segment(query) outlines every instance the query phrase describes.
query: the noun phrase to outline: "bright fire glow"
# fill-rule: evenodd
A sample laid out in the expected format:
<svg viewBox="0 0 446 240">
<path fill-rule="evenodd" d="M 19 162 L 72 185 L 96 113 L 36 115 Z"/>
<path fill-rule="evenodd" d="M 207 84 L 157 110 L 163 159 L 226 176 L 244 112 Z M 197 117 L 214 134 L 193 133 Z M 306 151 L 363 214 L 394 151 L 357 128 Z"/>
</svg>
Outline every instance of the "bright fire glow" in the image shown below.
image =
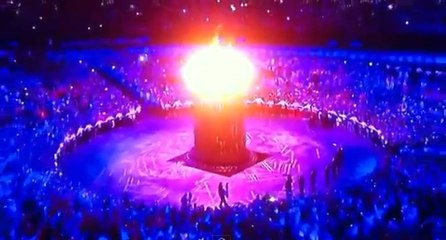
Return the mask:
<svg viewBox="0 0 446 240">
<path fill-rule="evenodd" d="M 248 93 L 250 87 L 255 77 L 255 70 L 254 66 L 247 56 L 242 52 L 230 46 L 222 46 L 216 43 L 207 47 L 200 49 L 192 54 L 187 60 L 182 69 L 182 75 L 188 90 L 192 92 L 195 96 L 204 101 L 213 102 L 221 102 L 226 101 L 243 96 Z"/>
</svg>

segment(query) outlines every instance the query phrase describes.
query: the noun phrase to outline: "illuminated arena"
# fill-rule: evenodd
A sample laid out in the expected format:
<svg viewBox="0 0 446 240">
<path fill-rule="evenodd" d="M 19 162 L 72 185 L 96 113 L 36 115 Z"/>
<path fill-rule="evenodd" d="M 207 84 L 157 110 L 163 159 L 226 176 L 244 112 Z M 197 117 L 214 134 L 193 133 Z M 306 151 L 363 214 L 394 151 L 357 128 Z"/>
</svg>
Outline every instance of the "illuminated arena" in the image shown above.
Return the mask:
<svg viewBox="0 0 446 240">
<path fill-rule="evenodd" d="M 446 48 L 445 2 L 441 1 L 187 1 L 64 1 L 50 0 L 33 3 L 18 0 L 0 2 L 0 44 L 0 192 L 1 212 L 0 239 L 172 239 L 177 240 L 300 239 L 446 239 Z"/>
<path fill-rule="evenodd" d="M 322 193 L 339 184 L 348 184 L 372 172 L 382 155 L 370 142 L 345 130 L 339 129 L 310 129 L 306 120 L 293 117 L 255 117 L 247 119 L 247 145 L 249 149 L 272 156 L 258 164 L 230 177 L 201 170 L 170 159 L 187 151 L 194 145 L 193 136 L 193 120 L 189 117 L 171 117 L 167 120 L 152 117 L 141 122 L 131 129 L 127 128 L 120 129 L 114 133 L 99 137 L 67 157 L 66 175 L 102 188 L 101 183 L 108 180 L 110 190 L 130 193 L 136 198 L 143 200 L 177 203 L 184 193 L 191 192 L 198 204 L 213 206 L 218 204 L 219 199 L 215 190 L 219 182 L 228 182 L 230 186 L 230 203 L 248 203 L 258 196 L 269 194 L 277 198 L 285 198 L 284 182 L 287 175 L 310 177 L 312 169 L 318 172 L 316 192 Z M 343 145 L 349 162 L 341 172 L 342 178 L 332 179 L 326 182 L 325 177 L 325 167 L 330 164 L 339 145 Z M 77 169 L 90 169 L 92 165 L 98 168 L 92 168 L 88 179 L 85 174 L 78 175 Z M 313 190 L 309 187 L 305 191 L 311 194 Z M 74 159 L 90 159 L 79 162 Z M 107 168 L 102 168 L 101 164 L 106 164 Z M 149 129 L 146 126 L 157 126 Z M 295 190 L 299 185 L 295 183 Z M 76 172 L 70 172 L 71 168 Z"/>
</svg>

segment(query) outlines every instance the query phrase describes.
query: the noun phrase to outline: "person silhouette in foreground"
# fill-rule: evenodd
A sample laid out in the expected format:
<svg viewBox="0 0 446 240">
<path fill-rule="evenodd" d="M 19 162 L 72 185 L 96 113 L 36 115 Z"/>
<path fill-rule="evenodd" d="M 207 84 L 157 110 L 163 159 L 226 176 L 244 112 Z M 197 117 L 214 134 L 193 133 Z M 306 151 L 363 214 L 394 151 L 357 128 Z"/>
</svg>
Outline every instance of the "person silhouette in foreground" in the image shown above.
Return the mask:
<svg viewBox="0 0 446 240">
<path fill-rule="evenodd" d="M 228 182 L 226 185 L 226 189 L 224 189 L 223 184 L 221 181 L 218 186 L 218 192 L 220 199 L 220 208 L 224 207 L 223 206 L 227 207 L 228 205 L 227 201 L 228 193 Z"/>
<path fill-rule="evenodd" d="M 300 176 L 299 177 L 299 192 L 302 197 L 304 194 L 304 190 L 305 184 L 303 175 L 302 175 Z"/>
<path fill-rule="evenodd" d="M 288 175 L 285 183 L 285 188 L 287 199 L 291 199 L 292 197 L 292 192 L 293 188 L 292 190 L 293 181 L 291 175 Z"/>
<path fill-rule="evenodd" d="M 310 180 L 311 190 L 313 194 L 316 192 L 316 171 L 313 169 L 310 174 Z"/>
<path fill-rule="evenodd" d="M 330 164 L 327 164 L 325 167 L 325 186 L 328 188 L 330 184 Z"/>
<path fill-rule="evenodd" d="M 186 192 L 181 198 L 181 208 L 184 210 L 186 210 L 188 206 L 188 201 Z"/>
<path fill-rule="evenodd" d="M 334 177 L 338 177 L 340 172 L 340 170 L 344 157 L 344 152 L 342 147 L 338 149 L 334 157 L 333 158 L 332 163 L 333 171 L 333 175 Z"/>
<path fill-rule="evenodd" d="M 336 160 L 336 158 L 333 158 L 330 164 L 331 169 L 332 173 L 331 176 L 334 178 L 332 179 L 336 179 L 338 175 L 338 166 Z"/>
<path fill-rule="evenodd" d="M 181 206 L 183 210 L 191 209 L 189 208 L 193 205 L 191 205 L 192 193 L 188 192 L 190 193 L 186 193 L 182 196 L 181 201 Z"/>
</svg>

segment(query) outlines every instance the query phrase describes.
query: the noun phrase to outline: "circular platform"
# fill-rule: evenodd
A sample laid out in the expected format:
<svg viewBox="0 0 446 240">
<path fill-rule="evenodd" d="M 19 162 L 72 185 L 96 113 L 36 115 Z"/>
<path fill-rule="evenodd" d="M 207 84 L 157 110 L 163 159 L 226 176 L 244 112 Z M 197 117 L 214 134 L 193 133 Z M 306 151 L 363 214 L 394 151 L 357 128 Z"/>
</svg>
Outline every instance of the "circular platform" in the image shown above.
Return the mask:
<svg viewBox="0 0 446 240">
<path fill-rule="evenodd" d="M 296 179 L 302 174 L 308 180 L 311 169 L 317 172 L 317 191 L 325 191 L 324 172 L 325 167 L 332 159 L 340 143 L 344 147 L 346 160 L 340 174 L 341 181 L 353 181 L 369 173 L 376 167 L 381 154 L 366 140 L 343 129 L 310 128 L 307 121 L 294 118 L 246 118 L 247 149 L 271 156 L 265 160 L 230 177 L 219 175 L 201 170 L 170 160 L 190 150 L 193 145 L 193 120 L 187 117 L 175 117 L 163 118 L 152 117 L 144 120 L 131 127 L 117 129 L 107 134 L 98 136 L 88 143 L 79 146 L 63 160 L 61 165 L 65 175 L 90 187 L 115 192 L 128 191 L 133 198 L 150 201 L 165 201 L 177 204 L 184 193 L 191 192 L 196 203 L 206 205 L 218 205 L 217 187 L 219 182 L 229 183 L 229 203 L 239 202 L 244 203 L 249 202 L 258 195 L 269 194 L 279 198 L 285 196 L 284 183 L 287 174 L 291 174 Z M 339 184 L 332 181 L 328 187 Z M 297 181 L 295 180 L 293 188 L 297 189 Z"/>
</svg>

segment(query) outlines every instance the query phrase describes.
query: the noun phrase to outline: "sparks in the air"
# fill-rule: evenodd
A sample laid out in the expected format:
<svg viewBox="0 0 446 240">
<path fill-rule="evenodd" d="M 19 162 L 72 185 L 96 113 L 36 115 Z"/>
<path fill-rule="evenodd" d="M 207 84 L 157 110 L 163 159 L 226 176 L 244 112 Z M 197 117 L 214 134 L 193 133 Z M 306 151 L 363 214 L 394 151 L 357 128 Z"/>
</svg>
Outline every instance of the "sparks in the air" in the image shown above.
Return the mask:
<svg viewBox="0 0 446 240">
<path fill-rule="evenodd" d="M 201 100 L 212 102 L 221 102 L 230 100 L 241 97 L 248 93 L 250 87 L 255 77 L 255 67 L 248 57 L 242 51 L 230 46 L 222 46 L 217 41 L 206 47 L 200 49 L 190 55 L 182 69 L 182 76 L 188 90 Z"/>
</svg>

